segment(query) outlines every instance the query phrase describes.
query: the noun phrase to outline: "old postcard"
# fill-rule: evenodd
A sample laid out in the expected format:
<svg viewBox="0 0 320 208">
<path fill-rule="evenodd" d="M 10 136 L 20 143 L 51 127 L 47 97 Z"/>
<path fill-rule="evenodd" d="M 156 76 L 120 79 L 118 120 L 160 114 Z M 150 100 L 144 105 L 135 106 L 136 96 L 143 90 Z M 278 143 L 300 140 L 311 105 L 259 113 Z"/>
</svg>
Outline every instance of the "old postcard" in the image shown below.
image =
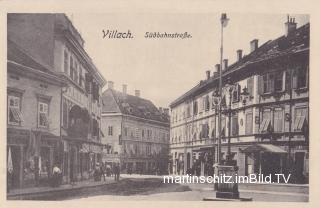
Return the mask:
<svg viewBox="0 0 320 208">
<path fill-rule="evenodd" d="M 143 201 L 168 201 L 175 201 L 196 206 L 215 206 L 239 204 L 246 206 L 267 206 L 287 202 L 291 206 L 316 206 L 314 195 L 319 193 L 319 181 L 315 176 L 319 175 L 317 131 L 317 92 L 319 79 L 316 68 L 318 63 L 319 37 L 315 13 L 310 4 L 282 7 L 273 10 L 274 4 L 265 2 L 263 9 L 247 2 L 222 5 L 214 2 L 197 5 L 187 2 L 181 9 L 166 7 L 162 4 L 155 8 L 148 3 L 139 2 L 137 8 L 131 8 L 128 2 L 110 6 L 100 3 L 57 6 L 52 9 L 46 4 L 28 8 L 4 2 L 3 24 L 5 29 L 3 49 L 4 53 L 3 95 L 5 108 L 3 112 L 4 156 L 4 196 L 6 206 L 17 206 L 23 201 L 50 204 L 54 201 L 79 204 L 99 201 L 101 206 L 118 202 L 138 201 L 136 206 L 147 206 Z"/>
</svg>

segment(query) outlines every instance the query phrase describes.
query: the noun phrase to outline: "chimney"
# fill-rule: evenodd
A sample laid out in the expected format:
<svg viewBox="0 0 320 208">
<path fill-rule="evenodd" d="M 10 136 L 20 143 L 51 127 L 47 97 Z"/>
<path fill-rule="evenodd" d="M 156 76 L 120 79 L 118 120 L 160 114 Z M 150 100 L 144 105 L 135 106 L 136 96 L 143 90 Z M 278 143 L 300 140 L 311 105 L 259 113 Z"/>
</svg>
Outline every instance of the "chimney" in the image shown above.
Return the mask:
<svg viewBox="0 0 320 208">
<path fill-rule="evenodd" d="M 164 114 L 169 115 L 169 109 L 168 108 L 164 108 L 163 110 Z"/>
<path fill-rule="evenodd" d="M 207 70 L 206 73 L 206 77 L 208 81 L 210 78 L 210 70 Z"/>
<path fill-rule="evenodd" d="M 108 81 L 108 89 L 113 89 L 114 87 L 114 82 L 112 81 Z"/>
<path fill-rule="evenodd" d="M 136 97 L 140 97 L 140 90 L 135 90 L 135 95 Z"/>
<path fill-rule="evenodd" d="M 220 71 L 220 64 L 216 64 L 215 66 L 215 70 L 213 74 L 214 77 L 218 76 Z"/>
<path fill-rule="evenodd" d="M 223 70 L 226 70 L 228 67 L 228 59 L 224 59 L 223 62 Z"/>
<path fill-rule="evenodd" d="M 127 93 L 127 86 L 128 85 L 124 84 L 122 86 L 122 91 L 125 96 Z"/>
<path fill-rule="evenodd" d="M 258 47 L 258 39 L 255 39 L 251 41 L 250 44 L 251 52 L 255 51 Z"/>
<path fill-rule="evenodd" d="M 237 51 L 237 61 L 239 62 L 242 58 L 242 50 L 240 49 L 238 50 Z"/>
<path fill-rule="evenodd" d="M 287 18 L 287 22 L 285 24 L 285 35 L 286 37 L 296 30 L 297 24 L 296 22 L 295 24 L 295 18 L 290 18 L 288 14 Z"/>
</svg>

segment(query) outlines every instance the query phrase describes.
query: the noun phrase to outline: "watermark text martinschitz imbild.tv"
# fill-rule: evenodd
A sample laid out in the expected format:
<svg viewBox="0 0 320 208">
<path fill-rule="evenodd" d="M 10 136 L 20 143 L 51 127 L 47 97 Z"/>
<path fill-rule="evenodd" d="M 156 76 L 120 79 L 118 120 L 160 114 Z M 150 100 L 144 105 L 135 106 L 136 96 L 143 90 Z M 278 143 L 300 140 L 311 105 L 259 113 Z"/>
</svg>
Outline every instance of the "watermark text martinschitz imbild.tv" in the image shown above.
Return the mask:
<svg viewBox="0 0 320 208">
<path fill-rule="evenodd" d="M 197 176 L 191 175 L 187 175 L 165 176 L 163 176 L 163 183 L 177 183 L 181 184 L 186 183 L 288 183 L 291 176 L 291 174 L 286 175 L 282 174 L 266 174 L 268 175 L 260 174 L 250 174 L 246 176 L 235 175 L 233 176 L 223 174 L 210 176 Z"/>
</svg>

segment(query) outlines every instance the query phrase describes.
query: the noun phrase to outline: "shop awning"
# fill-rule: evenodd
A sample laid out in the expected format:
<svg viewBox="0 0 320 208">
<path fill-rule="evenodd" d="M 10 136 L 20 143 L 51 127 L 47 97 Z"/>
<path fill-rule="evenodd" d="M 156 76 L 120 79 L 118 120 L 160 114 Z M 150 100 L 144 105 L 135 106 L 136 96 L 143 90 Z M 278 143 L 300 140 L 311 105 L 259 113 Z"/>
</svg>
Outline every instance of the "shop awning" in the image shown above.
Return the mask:
<svg viewBox="0 0 320 208">
<path fill-rule="evenodd" d="M 241 151 L 247 153 L 258 152 L 262 152 L 277 153 L 281 154 L 286 153 L 288 153 L 280 147 L 270 144 L 256 144 L 252 145 Z"/>
</svg>

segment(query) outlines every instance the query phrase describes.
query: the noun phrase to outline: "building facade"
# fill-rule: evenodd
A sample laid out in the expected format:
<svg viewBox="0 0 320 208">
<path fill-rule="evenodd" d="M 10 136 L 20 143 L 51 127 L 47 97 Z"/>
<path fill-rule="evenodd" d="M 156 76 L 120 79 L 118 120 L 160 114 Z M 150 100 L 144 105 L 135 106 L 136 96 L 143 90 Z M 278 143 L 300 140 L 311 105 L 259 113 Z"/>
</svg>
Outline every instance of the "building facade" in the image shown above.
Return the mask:
<svg viewBox="0 0 320 208">
<path fill-rule="evenodd" d="M 107 164 L 111 165 L 120 162 L 121 166 L 121 171 L 125 173 L 158 174 L 163 174 L 167 172 L 167 168 L 169 147 L 169 120 L 168 109 L 156 108 L 152 102 L 140 97 L 140 91 L 136 90 L 135 96 L 127 94 L 127 86 L 123 85 L 123 92 L 117 91 L 113 88 L 113 83 L 109 81 L 107 90 L 103 92 L 102 124 L 104 151 L 103 161 Z"/>
<path fill-rule="evenodd" d="M 290 182 L 303 183 L 308 182 L 309 144 L 309 129 L 308 125 L 309 99 L 309 23 L 296 29 L 296 24 L 293 19 L 289 19 L 285 24 L 285 34 L 274 40 L 268 41 L 259 47 L 257 38 L 250 42 L 251 52 L 247 55 L 242 57 L 242 50 L 237 50 L 237 61 L 228 67 L 228 59 L 223 60 L 222 72 L 223 86 L 223 97 L 221 101 L 216 97 L 219 81 L 220 65 L 216 65 L 216 70 L 211 77 L 210 71 L 206 71 L 206 80 L 201 80 L 199 84 L 171 103 L 171 124 L 170 135 L 171 173 L 176 174 L 184 174 L 190 167 L 196 174 L 209 175 L 212 166 L 217 160 L 218 116 L 218 105 L 220 101 L 222 106 L 221 130 L 222 144 L 220 157 L 224 163 L 228 158 L 228 147 L 230 147 L 230 162 L 239 167 L 239 175 L 247 175 L 252 173 L 273 174 L 277 173 L 292 174 Z"/>
<path fill-rule="evenodd" d="M 8 167 L 13 165 L 13 173 L 15 181 L 17 187 L 27 185 L 29 180 L 40 184 L 43 177 L 47 184 L 51 175 L 53 165 L 57 164 L 62 169 L 65 182 L 88 178 L 94 166 L 96 161 L 101 161 L 102 150 L 100 128 L 101 118 L 101 89 L 105 81 L 83 48 L 83 40 L 66 15 L 62 14 L 8 14 L 8 63 L 7 67 L 8 73 L 8 118 L 7 122 L 8 146 Z"/>
</svg>

